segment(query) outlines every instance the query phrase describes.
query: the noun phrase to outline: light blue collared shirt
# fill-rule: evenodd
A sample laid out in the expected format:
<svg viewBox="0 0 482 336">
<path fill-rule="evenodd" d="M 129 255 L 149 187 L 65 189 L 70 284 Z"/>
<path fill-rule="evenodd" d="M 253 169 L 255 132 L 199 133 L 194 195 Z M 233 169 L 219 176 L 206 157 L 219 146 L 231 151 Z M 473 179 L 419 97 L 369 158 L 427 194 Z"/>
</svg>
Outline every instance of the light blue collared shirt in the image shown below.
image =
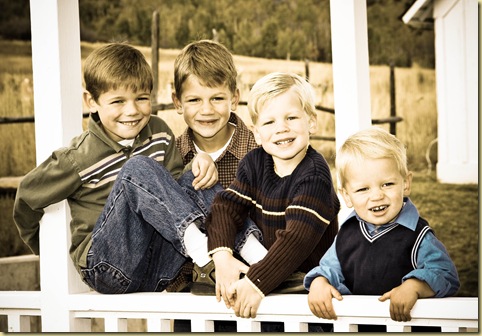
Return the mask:
<svg viewBox="0 0 482 336">
<path fill-rule="evenodd" d="M 411 278 L 415 278 L 426 282 L 435 293 L 435 297 L 442 297 L 451 296 L 456 293 L 460 286 L 457 270 L 445 247 L 435 236 L 430 230 L 425 235 L 422 240 L 419 248 L 416 260 L 416 269 L 410 272 L 401 279 L 401 283 L 406 280 Z M 305 276 L 304 283 L 305 288 L 309 290 L 311 283 L 316 277 L 321 276 L 325 277 L 342 295 L 351 295 L 350 291 L 345 285 L 345 279 L 342 273 L 340 263 L 336 253 L 336 245 L 337 241 L 336 238 L 332 245 L 321 259 L 319 265 L 314 268 Z M 381 226 L 377 226 L 365 222 L 366 229 L 371 235 L 378 234 L 391 227 L 396 223 L 415 231 L 419 218 L 419 212 L 409 198 L 405 198 L 405 203 L 398 217 L 393 223 L 389 223 Z M 354 217 L 361 220 L 354 210 L 343 223 Z"/>
</svg>

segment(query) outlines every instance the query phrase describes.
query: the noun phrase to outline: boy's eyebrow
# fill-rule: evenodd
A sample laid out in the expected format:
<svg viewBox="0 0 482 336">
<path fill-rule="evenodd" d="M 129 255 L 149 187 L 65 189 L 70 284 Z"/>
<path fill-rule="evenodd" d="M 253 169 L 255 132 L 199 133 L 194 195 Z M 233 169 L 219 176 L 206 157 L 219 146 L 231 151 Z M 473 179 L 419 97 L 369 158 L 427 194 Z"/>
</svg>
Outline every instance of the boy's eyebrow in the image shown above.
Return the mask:
<svg viewBox="0 0 482 336">
<path fill-rule="evenodd" d="M 113 100 L 125 98 L 124 97 L 123 95 L 113 95 L 111 96 L 107 96 L 106 99 L 109 100 Z"/>
<path fill-rule="evenodd" d="M 217 96 L 226 96 L 229 94 L 225 92 L 220 91 L 222 92 L 216 92 L 210 95 L 210 97 Z M 192 93 L 190 94 L 186 94 L 185 97 L 186 98 L 198 97 L 202 95 L 196 93 Z"/>
</svg>

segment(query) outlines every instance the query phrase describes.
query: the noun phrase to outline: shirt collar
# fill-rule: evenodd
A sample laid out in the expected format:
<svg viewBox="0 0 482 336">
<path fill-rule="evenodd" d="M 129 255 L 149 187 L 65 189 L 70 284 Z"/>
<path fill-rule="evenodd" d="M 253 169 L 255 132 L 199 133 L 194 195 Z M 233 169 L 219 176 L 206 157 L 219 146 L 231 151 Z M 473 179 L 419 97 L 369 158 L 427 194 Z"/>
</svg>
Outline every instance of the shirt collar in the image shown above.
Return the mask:
<svg viewBox="0 0 482 336">
<path fill-rule="evenodd" d="M 232 112 L 230 117 L 229 122 L 235 125 L 236 129 L 234 133 L 231 141 L 227 149 L 228 153 L 229 152 L 239 160 L 240 160 L 246 155 L 246 150 L 245 146 L 240 146 L 241 139 L 250 139 L 250 131 L 246 125 L 238 115 Z"/>
<path fill-rule="evenodd" d="M 106 133 L 103 128 L 99 117 L 97 113 L 90 113 L 89 126 L 88 124 L 89 131 L 100 139 L 117 152 L 121 151 L 126 147 L 111 139 Z M 151 121 L 153 117 L 152 115 L 151 118 L 144 128 L 141 130 L 133 144 L 133 147 L 136 147 L 136 144 L 141 143 L 148 139 L 152 137 L 152 131 L 150 127 Z"/>
<path fill-rule="evenodd" d="M 405 204 L 395 222 L 398 224 L 408 228 L 414 232 L 419 219 L 419 212 L 415 206 L 407 196 L 404 199 Z M 358 221 L 362 220 L 358 216 L 354 209 L 347 218 L 343 222 L 343 224 L 353 217 L 356 217 Z M 383 227 L 394 223 L 388 223 L 381 226 Z"/>
</svg>

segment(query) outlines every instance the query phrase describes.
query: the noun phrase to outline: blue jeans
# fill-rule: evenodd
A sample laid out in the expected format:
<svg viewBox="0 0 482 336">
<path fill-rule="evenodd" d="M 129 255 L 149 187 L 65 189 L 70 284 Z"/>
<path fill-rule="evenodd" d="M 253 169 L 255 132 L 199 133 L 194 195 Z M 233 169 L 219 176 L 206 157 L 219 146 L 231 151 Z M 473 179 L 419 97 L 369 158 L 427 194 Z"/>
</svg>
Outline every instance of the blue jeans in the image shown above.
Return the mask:
<svg viewBox="0 0 482 336">
<path fill-rule="evenodd" d="M 189 171 L 176 181 L 165 167 L 154 160 L 144 156 L 135 156 L 127 161 L 120 171 L 107 200 L 102 213 L 94 227 L 92 235 L 92 244 L 87 257 L 87 268 L 82 270 L 84 281 L 97 292 L 108 294 L 163 291 L 179 272 L 181 267 L 190 258 L 187 254 L 183 239 L 186 228 L 194 221 L 203 231 L 204 222 L 215 195 L 222 188 L 219 184 L 209 189 L 196 191 L 192 186 L 193 174 Z M 240 249 L 251 232 L 261 239 L 261 234 L 255 224 L 247 221 L 244 230 L 237 235 L 235 250 Z"/>
</svg>

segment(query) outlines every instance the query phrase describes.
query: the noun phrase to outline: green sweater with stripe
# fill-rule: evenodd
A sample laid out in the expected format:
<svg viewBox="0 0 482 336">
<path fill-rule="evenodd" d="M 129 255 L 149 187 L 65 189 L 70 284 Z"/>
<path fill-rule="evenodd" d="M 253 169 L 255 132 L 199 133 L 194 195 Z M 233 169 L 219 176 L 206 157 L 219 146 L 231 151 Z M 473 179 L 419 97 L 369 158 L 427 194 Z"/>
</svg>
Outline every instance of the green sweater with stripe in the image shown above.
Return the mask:
<svg viewBox="0 0 482 336">
<path fill-rule="evenodd" d="M 80 135 L 72 139 L 69 146 L 54 151 L 50 157 L 26 175 L 20 183 L 16 196 L 13 216 L 21 237 L 35 254 L 39 254 L 39 233 L 40 221 L 47 206 L 66 199 L 69 205 L 72 219 L 70 223 L 70 228 L 72 235 L 70 254 L 76 268 L 85 267 L 87 253 L 91 245 L 91 235 L 95 224 L 102 211 L 120 169 L 131 156 L 142 155 L 151 157 L 167 168 L 175 179 L 180 176 L 184 168 L 181 156 L 175 144 L 175 137 L 171 130 L 163 120 L 156 116 L 151 116 L 149 123 L 145 126 L 136 138 L 132 147 L 124 147 L 108 137 L 104 131 L 96 114 L 91 114 L 88 129 Z"/>
</svg>

